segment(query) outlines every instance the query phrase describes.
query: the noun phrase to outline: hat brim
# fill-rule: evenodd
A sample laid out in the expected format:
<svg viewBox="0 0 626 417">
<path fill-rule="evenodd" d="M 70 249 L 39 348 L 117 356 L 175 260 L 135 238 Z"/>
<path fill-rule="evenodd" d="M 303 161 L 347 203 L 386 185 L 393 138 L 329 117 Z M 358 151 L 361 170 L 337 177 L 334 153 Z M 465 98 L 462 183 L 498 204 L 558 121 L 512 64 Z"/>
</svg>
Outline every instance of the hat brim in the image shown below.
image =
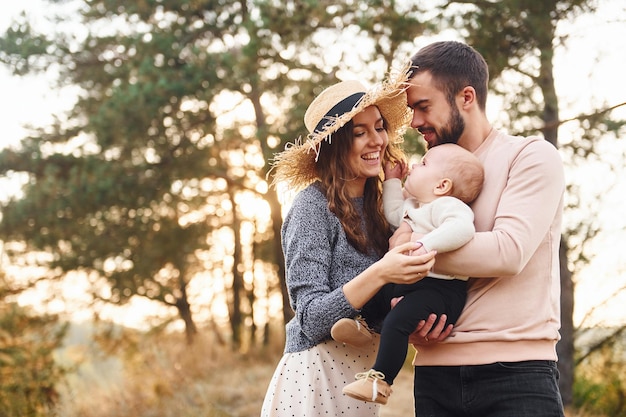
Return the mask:
<svg viewBox="0 0 626 417">
<path fill-rule="evenodd" d="M 285 182 L 292 188 L 298 189 L 305 187 L 319 178 L 316 167 L 321 141 L 330 141 L 331 135 L 342 127 L 369 106 L 376 106 L 387 123 L 387 132 L 390 143 L 400 143 L 411 119 L 411 112 L 407 105 L 406 87 L 407 77 L 407 71 L 400 71 L 396 76 L 390 77 L 385 81 L 376 85 L 366 92 L 351 110 L 329 120 L 323 127 L 306 136 L 286 145 L 285 150 L 275 155 L 272 165 L 273 184 Z"/>
</svg>

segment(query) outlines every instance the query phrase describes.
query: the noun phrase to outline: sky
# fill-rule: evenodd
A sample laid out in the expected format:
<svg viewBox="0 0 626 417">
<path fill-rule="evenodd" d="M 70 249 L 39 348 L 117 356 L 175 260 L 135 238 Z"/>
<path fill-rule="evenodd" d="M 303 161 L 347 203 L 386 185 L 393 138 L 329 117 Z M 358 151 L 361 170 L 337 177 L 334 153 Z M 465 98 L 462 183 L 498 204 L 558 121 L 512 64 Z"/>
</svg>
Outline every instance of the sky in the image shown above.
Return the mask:
<svg viewBox="0 0 626 417">
<path fill-rule="evenodd" d="M 22 126 L 28 123 L 45 124 L 52 120 L 51 115 L 57 108 L 71 105 L 70 97 L 64 98 L 50 88 L 48 79 L 39 76 L 17 77 L 11 76 L 10 72 L 4 65 L 0 65 L 0 90 L 5 98 L 9 96 L 10 100 L 0 100 L 0 115 L 4 127 L 0 145 L 6 146 L 18 142 L 20 138 L 24 136 L 25 131 Z M 38 22 L 43 22 L 42 16 L 44 12 L 42 0 L 22 0 L 18 1 L 4 2 L 0 16 L 0 31 L 4 32 L 8 27 L 12 19 L 19 14 L 22 10 L 37 11 Z"/>
<path fill-rule="evenodd" d="M 558 49 L 554 62 L 556 86 L 561 108 L 561 119 L 572 117 L 590 107 L 589 103 L 612 105 L 626 102 L 626 83 L 623 76 L 626 60 L 626 5 L 620 0 L 600 1 L 598 13 L 593 16 L 581 16 L 571 23 L 563 23 L 559 26 L 557 35 L 568 34 L 567 47 Z M 609 176 L 614 179 L 615 174 L 608 170 L 607 160 L 612 157 L 620 158 L 613 163 L 624 165 L 620 154 L 614 150 L 619 146 L 622 152 L 626 150 L 626 145 L 613 143 L 599 144 L 604 160 L 571 173 L 582 185 L 582 193 L 597 193 L 605 185 L 610 188 L 605 191 L 597 213 L 590 214 L 599 219 L 605 230 L 598 238 L 594 247 L 596 253 L 588 267 L 579 274 L 576 292 L 575 323 L 579 323 L 592 306 L 600 304 L 620 287 L 626 286 L 626 258 L 614 249 L 621 248 L 626 237 L 626 204 L 623 197 L 626 193 L 626 180 L 613 184 L 605 179 Z M 29 123 L 44 126 L 52 121 L 52 115 L 72 107 L 73 101 L 71 90 L 59 91 L 50 88 L 50 79 L 43 76 L 14 77 L 5 67 L 0 65 L 0 90 L 4 99 L 0 101 L 0 118 L 4 132 L 0 139 L 0 147 L 17 144 L 26 133 L 23 126 Z M 44 18 L 46 12 L 43 0 L 22 0 L 18 2 L 4 2 L 0 16 L 0 33 L 5 31 L 12 18 L 23 10 L 34 13 L 39 25 L 46 25 Z M 596 322 L 626 321 L 626 313 L 622 306 L 626 303 L 626 290 L 620 296 L 612 301 L 596 318 Z M 0 179 L 0 199 L 12 185 Z M 626 105 L 617 114 L 626 119 Z M 567 135 L 569 127 L 563 126 L 561 136 Z M 491 114 L 496 113 L 498 109 L 491 108 Z"/>
</svg>

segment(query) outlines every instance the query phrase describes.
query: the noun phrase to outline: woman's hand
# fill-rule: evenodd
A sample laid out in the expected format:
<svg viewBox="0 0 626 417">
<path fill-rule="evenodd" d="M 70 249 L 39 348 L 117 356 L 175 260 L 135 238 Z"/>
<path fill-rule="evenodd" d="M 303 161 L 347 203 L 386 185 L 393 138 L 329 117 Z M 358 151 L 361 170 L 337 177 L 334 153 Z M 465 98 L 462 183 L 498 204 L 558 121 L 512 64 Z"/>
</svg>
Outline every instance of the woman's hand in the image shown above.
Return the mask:
<svg viewBox="0 0 626 417">
<path fill-rule="evenodd" d="M 348 302 L 356 309 L 360 309 L 385 285 L 389 283 L 404 284 L 414 283 L 424 278 L 428 273 L 434 264 L 436 252 L 432 251 L 422 255 L 411 256 L 404 253 L 408 253 L 419 248 L 421 244 L 409 242 L 389 251 L 379 260 L 344 285 L 343 292 Z"/>
<path fill-rule="evenodd" d="M 446 339 L 451 333 L 453 328 L 452 324 L 446 326 L 447 315 L 442 314 L 437 322 L 437 314 L 431 314 L 427 320 L 420 321 L 416 329 L 409 337 L 409 343 L 416 345 L 422 345 L 434 343 L 438 343 Z"/>
<path fill-rule="evenodd" d="M 413 242 L 407 242 L 390 250 L 378 263 L 380 268 L 379 275 L 384 279 L 386 283 L 407 284 L 412 284 L 424 278 L 432 268 L 435 262 L 436 251 L 432 251 L 419 255 L 406 255 L 409 253 L 420 248 L 421 244 Z"/>
</svg>

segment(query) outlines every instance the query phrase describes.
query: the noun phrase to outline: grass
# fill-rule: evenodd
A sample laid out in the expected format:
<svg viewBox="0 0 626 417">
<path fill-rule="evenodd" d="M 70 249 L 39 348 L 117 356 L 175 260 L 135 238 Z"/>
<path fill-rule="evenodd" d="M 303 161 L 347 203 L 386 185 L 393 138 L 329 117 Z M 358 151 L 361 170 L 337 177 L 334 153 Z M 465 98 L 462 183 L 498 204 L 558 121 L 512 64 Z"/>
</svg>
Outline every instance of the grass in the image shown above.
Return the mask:
<svg viewBox="0 0 626 417">
<path fill-rule="evenodd" d="M 105 349 L 116 352 L 115 356 L 103 356 L 101 349 L 72 346 L 66 350 L 65 361 L 80 360 L 81 364 L 62 392 L 58 416 L 66 417 L 258 417 L 266 390 L 276 364 L 280 358 L 282 346 L 274 346 L 267 348 L 255 348 L 246 353 L 234 353 L 205 335 L 199 336 L 196 344 L 192 347 L 187 346 L 182 335 L 172 335 L 148 336 L 135 334 L 126 337 L 123 343 L 110 345 Z M 397 379 L 389 403 L 381 408 L 380 417 L 413 416 L 412 383 L 412 373 L 409 360 Z M 592 417 L 584 414 L 568 413 L 568 417 Z"/>
<path fill-rule="evenodd" d="M 106 351 L 115 352 L 114 356 L 105 356 L 100 347 L 77 345 L 69 346 L 62 356 L 65 363 L 79 361 L 80 365 L 63 389 L 59 406 L 59 416 L 67 417 L 258 417 L 268 384 L 282 353 L 282 345 L 260 349 L 255 348 L 246 353 L 236 353 L 218 344 L 210 337 L 202 334 L 192 348 L 187 346 L 182 335 L 150 336 L 132 334 L 124 336 L 124 341 L 107 342 Z M 411 380 L 410 370 L 401 372 L 396 386 L 404 389 L 395 389 L 394 396 L 380 416 L 412 415 Z"/>
<path fill-rule="evenodd" d="M 236 354 L 201 335 L 194 346 L 187 346 L 181 335 L 141 338 L 125 346 L 124 350 L 118 353 L 117 360 L 121 365 L 113 365 L 114 361 L 108 357 L 109 366 L 118 370 L 107 374 L 98 371 L 93 362 L 103 358 L 86 358 L 84 354 L 82 364 L 63 391 L 59 414 L 65 417 L 132 417 L 239 416 L 244 417 L 258 416 L 264 394 L 275 364 L 278 359 L 279 352 L 253 352 L 246 354 Z M 101 380 L 96 375 L 104 375 Z"/>
</svg>

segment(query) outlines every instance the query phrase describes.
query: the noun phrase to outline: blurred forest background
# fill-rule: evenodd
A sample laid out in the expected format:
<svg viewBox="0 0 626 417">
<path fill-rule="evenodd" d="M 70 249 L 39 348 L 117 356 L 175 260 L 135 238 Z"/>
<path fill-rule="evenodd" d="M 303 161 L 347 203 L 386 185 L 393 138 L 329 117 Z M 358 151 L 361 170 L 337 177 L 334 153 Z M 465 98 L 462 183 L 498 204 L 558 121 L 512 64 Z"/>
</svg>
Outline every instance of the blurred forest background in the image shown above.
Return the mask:
<svg viewBox="0 0 626 417">
<path fill-rule="evenodd" d="M 0 409 L 2 416 L 258 416 L 264 391 L 283 347 L 283 325 L 292 315 L 286 294 L 279 230 L 291 196 L 268 187 L 267 169 L 274 153 L 304 133 L 304 108 L 320 90 L 341 79 L 358 78 L 373 84 L 433 39 L 462 39 L 483 53 L 490 67 L 490 117 L 494 125 L 516 135 L 541 134 L 561 151 L 568 175 L 567 203 L 561 249 L 562 337 L 559 347 L 562 396 L 571 416 L 626 416 L 626 357 L 624 353 L 626 318 L 617 316 L 609 324 L 592 320 L 595 310 L 626 292 L 624 270 L 599 277 L 619 284 L 603 301 L 590 306 L 575 323 L 574 304 L 578 277 L 596 255 L 599 237 L 624 223 L 604 223 L 597 215 L 623 172 L 626 94 L 622 78 L 613 81 L 624 94 L 618 102 L 607 102 L 586 90 L 583 102 L 559 92 L 553 58 L 568 47 L 573 22 L 598 13 L 598 0 L 481 0 L 422 2 L 383 0 L 302 1 L 280 0 L 45 0 L 45 23 L 26 12 L 15 18 L 0 38 L 0 63 L 16 77 L 45 75 L 62 94 L 72 97 L 72 105 L 42 126 L 31 126 L 19 143 L 0 149 L 0 173 L 4 195 L 0 202 Z M 613 0 L 601 4 L 610 11 L 595 25 L 626 25 L 626 4 Z M 416 156 L 424 151 L 416 132 L 406 134 L 406 149 Z M 604 176 L 590 187 L 585 173 L 600 165 Z M 579 60 L 600 59 L 582 53 Z"/>
</svg>

